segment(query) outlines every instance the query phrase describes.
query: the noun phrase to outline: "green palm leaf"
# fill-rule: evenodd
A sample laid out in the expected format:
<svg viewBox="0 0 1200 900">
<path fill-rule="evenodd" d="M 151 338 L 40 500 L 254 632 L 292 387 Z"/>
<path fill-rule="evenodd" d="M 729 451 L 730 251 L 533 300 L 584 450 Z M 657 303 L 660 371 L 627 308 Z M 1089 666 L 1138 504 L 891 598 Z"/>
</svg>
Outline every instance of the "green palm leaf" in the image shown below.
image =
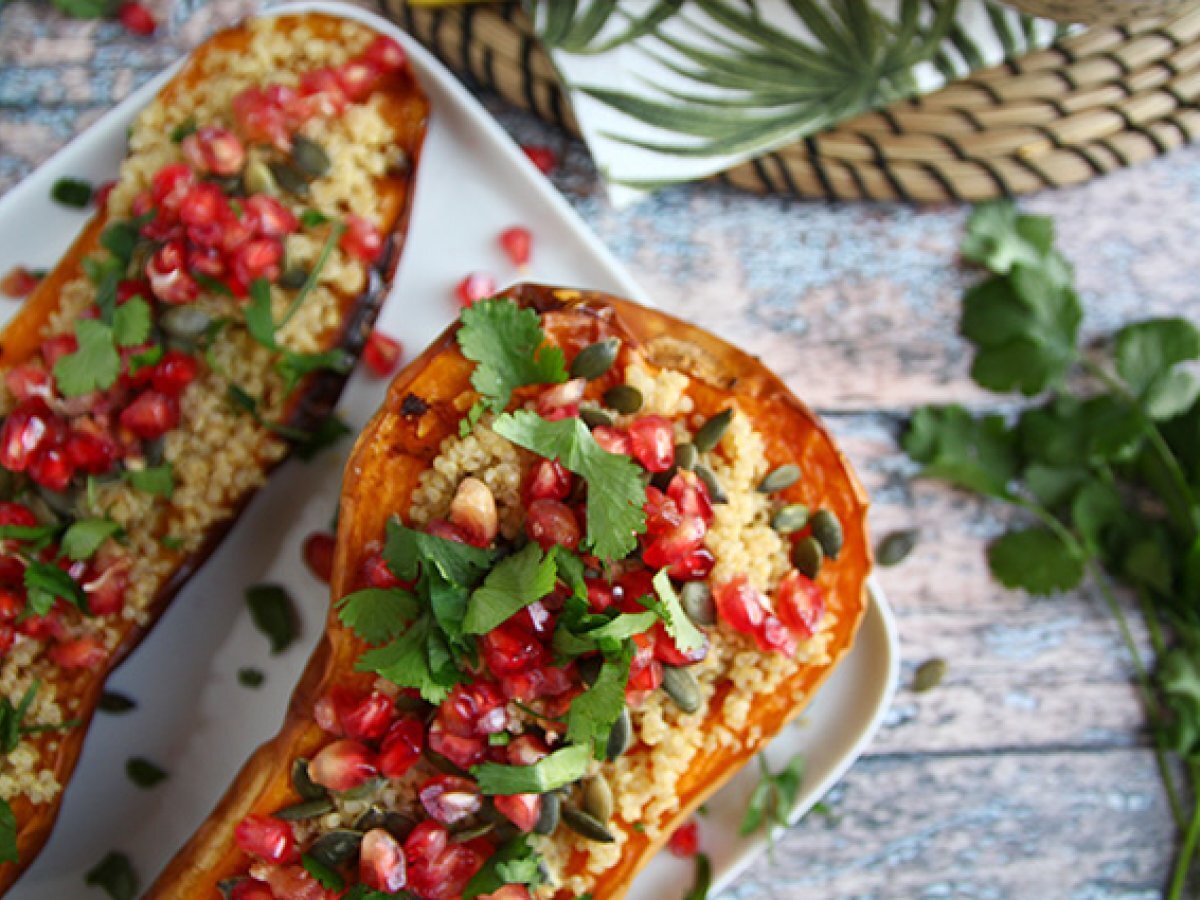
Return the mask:
<svg viewBox="0 0 1200 900">
<path fill-rule="evenodd" d="M 546 11 L 545 16 L 540 19 L 537 15 L 537 4 L 530 4 L 529 17 L 537 24 L 537 36 L 548 47 L 576 54 L 595 55 L 636 40 L 652 32 L 660 25 L 680 10 L 684 0 L 659 0 L 642 16 L 632 16 L 619 8 L 617 0 L 593 0 L 579 17 L 579 0 L 549 0 L 542 4 Z M 618 33 L 603 41 L 595 42 L 615 14 L 619 14 L 627 23 Z"/>
</svg>

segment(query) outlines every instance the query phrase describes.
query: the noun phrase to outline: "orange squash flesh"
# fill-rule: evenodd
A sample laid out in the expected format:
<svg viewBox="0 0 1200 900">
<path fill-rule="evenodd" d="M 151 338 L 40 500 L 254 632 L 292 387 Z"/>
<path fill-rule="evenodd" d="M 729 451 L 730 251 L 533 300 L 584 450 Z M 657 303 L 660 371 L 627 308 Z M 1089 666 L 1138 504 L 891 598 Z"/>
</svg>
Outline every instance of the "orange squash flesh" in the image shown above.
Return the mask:
<svg viewBox="0 0 1200 900">
<path fill-rule="evenodd" d="M 428 101 L 408 69 L 384 77 L 377 88 L 381 112 L 396 134 L 396 144 L 409 158 L 408 171 L 378 176 L 375 187 L 382 206 L 381 232 L 385 238 L 385 250 L 371 270 L 366 288 L 359 294 L 341 294 L 339 323 L 320 337 L 324 349 L 339 347 L 357 357 L 363 348 L 397 266 L 407 230 L 413 195 L 413 186 L 428 116 Z M 155 594 L 143 625 L 121 619 L 122 635 L 115 650 L 98 671 L 61 671 L 54 685 L 58 697 L 78 699 L 78 727 L 30 740 L 65 791 L 76 765 L 107 676 L 142 640 L 178 591 L 220 543 L 254 493 L 249 490 L 237 500 L 235 512 L 209 530 L 200 549 L 192 553 L 178 553 L 172 575 Z M 63 287 L 83 275 L 83 259 L 101 249 L 99 239 L 107 221 L 103 211 L 88 224 L 59 263 L 44 278 L 0 336 L 0 370 L 6 370 L 35 356 L 43 340 L 43 330 L 58 309 Z M 10 802 L 18 825 L 18 863 L 0 864 L 0 894 L 4 893 L 30 864 L 50 836 L 63 796 L 62 790 L 52 802 L 34 805 L 24 794 Z M 333 411 L 348 376 L 326 369 L 309 375 L 287 400 L 283 424 L 308 432 Z M 164 87 L 158 96 L 166 103 L 189 92 L 203 90 L 204 66 L 212 53 L 245 48 L 251 40 L 251 29 L 243 25 L 219 32 L 194 51 L 185 66 Z M 277 17 L 277 30 L 288 36 L 302 27 L 318 37 L 333 36 L 346 20 L 318 12 Z M 262 460 L 264 470 L 278 464 Z M 369 27 L 355 24 L 369 34 Z"/>
<path fill-rule="evenodd" d="M 846 540 L 840 557 L 819 576 L 829 611 L 835 618 L 827 665 L 802 668 L 772 695 L 756 698 L 750 719 L 739 735 L 745 744 L 738 752 L 700 753 L 679 785 L 679 808 L 654 841 L 616 820 L 629 836 L 619 863 L 600 877 L 593 892 L 596 899 L 623 897 L 637 871 L 659 850 L 669 833 L 799 713 L 851 644 L 864 614 L 871 557 L 866 532 L 867 499 L 862 488 L 821 422 L 761 362 L 701 330 L 657 311 L 603 294 L 522 284 L 506 293 L 541 312 L 548 340 L 570 349 L 613 335 L 654 364 L 688 373 L 697 411 L 709 416 L 726 407 L 732 397 L 763 437 L 770 466 L 798 462 L 806 476 L 785 493 L 787 500 L 831 508 L 843 524 Z M 334 599 L 349 593 L 371 542 L 379 542 L 389 516 L 407 514 L 415 487 L 445 438 L 456 434 L 464 411 L 475 398 L 468 379 L 475 365 L 460 355 L 453 326 L 396 377 L 379 412 L 360 435 L 345 470 L 332 584 Z M 289 783 L 292 760 L 310 756 L 331 739 L 313 721 L 314 704 L 334 683 L 366 688 L 375 676 L 352 671 L 363 644 L 330 613 L 326 632 L 296 688 L 280 733 L 252 756 L 215 810 L 159 877 L 147 896 L 154 898 L 211 898 L 220 880 L 245 872 L 249 861 L 234 844 L 234 827 L 248 813 L 268 814 L 299 799 Z M 579 870 L 582 859 L 574 858 L 566 875 Z M 719 715 L 720 702 L 712 702 L 710 718 Z"/>
</svg>

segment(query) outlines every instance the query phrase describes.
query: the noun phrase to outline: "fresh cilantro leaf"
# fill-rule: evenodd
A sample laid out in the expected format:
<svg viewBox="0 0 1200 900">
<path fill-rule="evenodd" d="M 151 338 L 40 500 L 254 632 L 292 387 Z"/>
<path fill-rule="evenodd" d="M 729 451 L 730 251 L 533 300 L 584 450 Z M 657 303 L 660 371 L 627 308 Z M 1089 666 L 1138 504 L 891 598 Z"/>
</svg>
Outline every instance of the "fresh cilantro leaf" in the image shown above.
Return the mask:
<svg viewBox="0 0 1200 900">
<path fill-rule="evenodd" d="M 1114 356 L 1118 373 L 1137 395 L 1144 394 L 1151 385 L 1179 363 L 1200 358 L 1200 329 L 1181 317 L 1145 321 L 1126 326 L 1116 333 L 1114 345 Z"/>
<path fill-rule="evenodd" d="M 107 225 L 101 233 L 99 243 L 120 261 L 126 264 L 130 261 L 139 239 L 138 229 L 130 222 L 124 220 Z"/>
<path fill-rule="evenodd" d="M 106 713 L 117 715 L 131 711 L 137 707 L 136 701 L 124 694 L 113 690 L 105 690 L 101 695 L 98 705 L 99 710 Z"/>
<path fill-rule="evenodd" d="M 581 632 L 578 636 L 590 641 L 593 645 L 602 648 L 616 646 L 635 635 L 642 634 L 651 629 L 660 618 L 659 611 L 648 611 L 643 613 L 620 613 L 599 626 Z"/>
<path fill-rule="evenodd" d="M 1022 473 L 1022 480 L 1030 492 L 1039 503 L 1048 509 L 1058 508 L 1070 500 L 1089 477 L 1087 470 L 1077 466 L 1053 466 L 1040 463 L 1031 463 Z"/>
<path fill-rule="evenodd" d="M 121 533 L 122 529 L 117 523 L 107 519 L 84 519 L 73 522 L 62 536 L 61 543 L 62 549 L 73 561 L 89 560 L 107 539 Z"/>
<path fill-rule="evenodd" d="M 902 441 L 904 449 L 916 461 L 924 464 L 923 475 L 943 479 L 965 489 L 1000 498 L 1009 496 L 1009 483 L 1015 474 L 1017 464 L 1014 449 L 1014 435 L 1000 416 L 973 417 L 963 407 L 955 406 L 923 407 L 914 412 L 909 429 Z"/>
<path fill-rule="evenodd" d="M 15 540 L 25 543 L 39 544 L 54 536 L 58 530 L 58 526 L 48 525 L 29 526 L 11 525 L 2 525 L 0 529 L 0 540 Z"/>
<path fill-rule="evenodd" d="M 447 660 L 443 647 L 436 647 L 435 627 L 431 614 L 426 614 L 416 621 L 400 636 L 384 646 L 366 651 L 355 664 L 356 671 L 374 672 L 399 686 L 417 689 L 426 701 L 438 705 L 449 695 L 450 689 L 461 679 L 451 660 Z"/>
<path fill-rule="evenodd" d="M 662 605 L 658 611 L 662 618 L 666 629 L 680 651 L 685 653 L 700 649 L 706 645 L 706 638 L 694 624 L 683 609 L 681 603 L 672 586 L 667 571 L 663 570 L 655 575 L 652 582 Z"/>
<path fill-rule="evenodd" d="M 92 186 L 89 182 L 80 179 L 69 177 L 62 177 L 55 181 L 51 190 L 52 199 L 63 205 L 79 209 L 87 207 L 91 200 L 93 191 Z"/>
<path fill-rule="evenodd" d="M 38 560 L 30 560 L 27 565 L 24 574 L 28 608 L 36 615 L 43 616 L 49 612 L 57 600 L 61 599 L 70 603 L 86 613 L 88 609 L 85 595 L 81 588 L 71 576 L 56 565 Z"/>
<path fill-rule="evenodd" d="M 275 366 L 276 370 L 282 377 L 284 381 L 283 389 L 285 393 L 291 392 L 305 376 L 320 370 L 328 370 L 338 373 L 348 372 L 354 365 L 354 357 L 343 349 L 337 348 L 331 350 L 317 353 L 302 353 L 284 349 Z"/>
<path fill-rule="evenodd" d="M 506 408 L 515 389 L 526 385 L 564 382 L 568 377 L 561 348 L 544 345 L 546 341 L 538 311 L 521 307 L 511 298 L 497 297 L 479 301 L 463 310 L 457 339 L 463 355 L 478 364 L 471 376 L 471 383 L 481 395 L 481 399 L 468 418 L 472 425 L 487 408 L 499 414 Z"/>
<path fill-rule="evenodd" d="M 1169 649 L 1160 661 L 1156 673 L 1156 678 L 1163 692 L 1165 701 L 1174 714 L 1166 733 L 1171 748 L 1185 757 L 1193 757 L 1200 749 L 1200 656 L 1195 649 L 1183 644 Z"/>
<path fill-rule="evenodd" d="M 611 453 L 601 448 L 586 426 L 577 417 L 551 422 L 526 409 L 498 416 L 492 426 L 495 433 L 545 458 L 558 460 L 567 469 L 584 478 L 588 486 L 587 509 L 587 545 L 596 556 L 607 560 L 622 559 L 637 547 L 636 535 L 645 530 L 644 502 L 646 494 L 639 467 L 627 456 Z"/>
<path fill-rule="evenodd" d="M 521 609 L 549 594 L 554 588 L 556 581 L 556 557 L 552 554 L 543 555 L 538 545 L 531 541 L 516 553 L 501 560 L 488 574 L 481 585 L 472 592 L 462 627 L 463 633 L 481 635 L 489 632 Z"/>
<path fill-rule="evenodd" d="M 160 344 L 155 344 L 142 352 L 131 355 L 129 359 L 129 371 L 132 376 L 142 370 L 154 366 L 161 360 L 165 352 L 164 348 Z"/>
<path fill-rule="evenodd" d="M 151 311 L 148 301 L 136 295 L 114 309 L 112 329 L 116 344 L 121 347 L 137 346 L 146 342 L 151 332 Z"/>
<path fill-rule="evenodd" d="M 60 392 L 66 397 L 74 397 L 109 388 L 115 383 L 120 372 L 120 358 L 115 346 L 111 327 L 93 319 L 82 319 L 75 322 L 75 333 L 78 344 L 77 350 L 58 359 L 53 368 L 55 379 Z"/>
<path fill-rule="evenodd" d="M 367 588 L 349 594 L 337 601 L 339 620 L 367 643 L 378 644 L 395 638 L 403 631 L 406 625 L 417 617 L 419 609 L 416 599 L 408 592 L 396 589 Z"/>
<path fill-rule="evenodd" d="M 693 885 L 682 900 L 707 900 L 711 888 L 712 874 L 711 863 L 707 854 L 698 853 L 695 860 L 695 872 Z"/>
<path fill-rule="evenodd" d="M 190 116 L 173 127 L 169 133 L 169 137 L 172 142 L 178 144 L 182 143 L 185 138 L 196 132 L 198 126 L 195 118 Z"/>
<path fill-rule="evenodd" d="M 760 780 L 751 795 L 739 829 L 739 835 L 746 836 L 766 825 L 769 840 L 774 826 L 786 827 L 796 803 L 803 778 L 804 761 L 801 755 L 793 756 L 779 772 L 771 772 L 764 756 L 759 754 Z"/>
<path fill-rule="evenodd" d="M 0 698 L 0 755 L 6 756 L 17 748 L 23 730 L 22 724 L 40 686 L 40 682 L 34 681 L 27 689 L 21 699 L 15 707 L 7 697 Z"/>
<path fill-rule="evenodd" d="M 1079 488 L 1070 504 L 1071 521 L 1083 539 L 1086 546 L 1096 553 L 1106 544 L 1106 536 L 1116 527 L 1123 526 L 1130 519 L 1120 496 L 1112 486 L 1098 481 L 1090 481 Z"/>
<path fill-rule="evenodd" d="M 301 460 L 308 461 L 313 459 L 324 450 L 332 446 L 343 437 L 352 433 L 350 427 L 340 418 L 335 414 L 331 414 L 320 421 L 316 427 L 303 440 L 296 442 L 295 453 Z"/>
<path fill-rule="evenodd" d="M 317 210 L 313 209 L 306 209 L 300 215 L 300 223 L 306 229 L 314 228 L 329 221 L 329 217 Z"/>
<path fill-rule="evenodd" d="M 619 654 L 605 658 L 594 684 L 571 702 L 567 718 L 567 739 L 574 744 L 602 748 L 625 705 L 625 689 L 628 679 L 632 651 L 627 644 Z"/>
<path fill-rule="evenodd" d="M 1169 420 L 1186 412 L 1193 406 L 1200 395 L 1200 382 L 1189 372 L 1178 369 L 1172 369 L 1153 381 L 1147 389 L 1143 397 L 1145 409 L 1150 418 L 1159 421 Z"/>
<path fill-rule="evenodd" d="M 157 466 L 128 470 L 126 474 L 127 480 L 135 489 L 154 496 L 160 496 L 169 499 L 173 494 L 175 484 L 172 464 L 168 462 Z"/>
<path fill-rule="evenodd" d="M 583 777 L 591 758 L 591 748 L 585 744 L 568 746 L 553 752 L 532 765 L 509 765 L 488 762 L 472 766 L 470 771 L 483 795 L 508 795 L 522 793 L 545 793 L 571 784 Z"/>
<path fill-rule="evenodd" d="M 249 688 L 258 688 L 265 682 L 266 678 L 265 674 L 260 669 L 252 667 L 243 667 L 238 669 L 237 678 L 239 685 Z"/>
<path fill-rule="evenodd" d="M 173 535 L 162 535 L 159 540 L 160 544 L 170 550 L 181 550 L 185 545 L 185 540 L 181 537 Z"/>
<path fill-rule="evenodd" d="M 124 854 L 112 850 L 84 876 L 86 885 L 103 888 L 112 900 L 134 900 L 138 893 L 138 879 L 130 861 Z"/>
<path fill-rule="evenodd" d="M 1076 548 L 1067 545 L 1059 535 L 1047 528 L 1034 527 L 1007 533 L 992 543 L 988 550 L 988 561 L 992 574 L 1006 587 L 1023 589 L 1034 594 L 1043 595 L 1071 589 L 1079 584 L 1084 574 L 1084 564 Z"/>
<path fill-rule="evenodd" d="M 126 773 L 129 779 L 137 786 L 146 789 L 152 788 L 167 778 L 167 772 L 155 763 L 140 757 L 133 757 L 126 761 Z"/>
<path fill-rule="evenodd" d="M 561 545 L 555 545 L 550 552 L 555 562 L 557 578 L 569 588 L 574 596 L 586 601 L 588 596 L 587 585 L 584 579 L 585 567 L 581 557 Z"/>
<path fill-rule="evenodd" d="M 1051 252 L 1053 238 L 1053 221 L 1048 217 L 1020 215 L 1012 201 L 1002 200 L 981 204 L 975 207 L 968 221 L 966 233 L 961 248 L 962 257 L 985 267 L 998 274 L 1007 274 L 1015 264 L 1037 265 Z"/>
<path fill-rule="evenodd" d="M 15 815 L 8 801 L 0 798 L 0 863 L 16 863 L 19 859 L 17 844 L 17 824 Z"/>
<path fill-rule="evenodd" d="M 254 624 L 269 640 L 272 654 L 279 654 L 288 648 L 295 639 L 297 619 L 292 598 L 282 586 L 271 584 L 259 584 L 245 589 L 245 596 Z"/>
<path fill-rule="evenodd" d="M 490 568 L 495 557 L 493 552 L 442 538 L 406 527 L 393 517 L 388 523 L 383 556 L 391 571 L 402 580 L 410 581 L 416 579 L 423 566 L 429 566 L 449 583 L 470 587 Z"/>
<path fill-rule="evenodd" d="M 340 891 L 346 886 L 343 877 L 335 870 L 306 853 L 302 856 L 301 861 L 303 867 L 322 887 L 332 891 Z"/>
<path fill-rule="evenodd" d="M 275 332 L 276 327 L 273 317 L 270 284 L 266 279 L 260 278 L 252 282 L 249 290 L 250 300 L 245 310 L 245 317 L 248 330 L 257 343 L 271 349 L 278 349 Z"/>
</svg>

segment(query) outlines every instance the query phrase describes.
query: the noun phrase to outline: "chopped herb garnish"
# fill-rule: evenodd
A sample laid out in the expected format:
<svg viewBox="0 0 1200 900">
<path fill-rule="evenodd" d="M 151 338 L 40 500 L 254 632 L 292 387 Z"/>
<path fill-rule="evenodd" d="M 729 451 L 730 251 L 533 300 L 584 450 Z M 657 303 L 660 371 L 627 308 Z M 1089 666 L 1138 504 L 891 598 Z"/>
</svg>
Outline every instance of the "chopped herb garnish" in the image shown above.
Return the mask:
<svg viewBox="0 0 1200 900">
<path fill-rule="evenodd" d="M 347 595 L 336 602 L 341 622 L 355 632 L 358 637 L 370 644 L 379 644 L 397 637 L 418 614 L 419 606 L 413 594 L 397 589 L 367 588 Z"/>
<path fill-rule="evenodd" d="M 346 227 L 343 222 L 336 222 L 332 227 L 326 240 L 318 254 L 317 259 L 304 282 L 276 327 L 281 328 L 288 324 L 302 305 L 307 296 L 315 287 L 319 281 L 319 277 L 333 250 L 337 245 L 345 231 Z"/>
<path fill-rule="evenodd" d="M 324 450 L 332 446 L 342 438 L 352 433 L 351 428 L 339 417 L 335 414 L 331 414 L 320 421 L 314 430 L 308 433 L 307 437 L 295 443 L 295 453 L 301 460 L 308 461 L 313 459 Z"/>
<path fill-rule="evenodd" d="M 496 850 L 467 884 L 462 894 L 463 900 L 471 900 L 481 895 L 494 893 L 506 884 L 522 884 L 534 889 L 543 882 L 539 865 L 539 858 L 532 846 L 529 837 L 519 836 L 510 840 Z"/>
<path fill-rule="evenodd" d="M 482 584 L 472 592 L 462 627 L 464 633 L 481 635 L 489 632 L 523 608 L 549 594 L 554 588 L 557 578 L 555 558 L 552 554 L 544 555 L 536 543 L 530 542 L 517 552 L 501 560 L 485 577 Z"/>
<path fill-rule="evenodd" d="M 172 550 L 179 550 L 183 548 L 186 543 L 185 539 L 179 536 L 171 535 L 163 535 L 159 540 L 160 544 L 165 547 Z"/>
<path fill-rule="evenodd" d="M 119 692 L 111 690 L 105 690 L 101 695 L 98 704 L 98 710 L 111 714 L 123 714 L 136 708 L 137 704 L 135 700 Z"/>
<path fill-rule="evenodd" d="M 355 670 L 374 672 L 399 686 L 417 689 L 427 702 L 439 704 L 449 695 L 451 688 L 461 680 L 461 676 L 449 652 L 445 638 L 430 614 L 425 613 L 399 636 L 384 646 L 365 652 L 356 663 Z"/>
<path fill-rule="evenodd" d="M 304 854 L 301 859 L 302 866 L 322 887 L 334 891 L 342 891 L 345 886 L 344 880 L 338 872 L 315 858 L 310 854 Z"/>
<path fill-rule="evenodd" d="M 588 745 L 573 745 L 557 750 L 531 765 L 507 765 L 488 762 L 471 767 L 470 772 L 478 783 L 480 791 L 485 795 L 505 795 L 523 793 L 544 793 L 574 783 L 585 774 L 592 755 Z"/>
<path fill-rule="evenodd" d="M 237 676 L 239 684 L 244 687 L 251 688 L 259 688 L 265 681 L 265 674 L 259 669 L 252 667 L 243 667 L 238 670 Z"/>
<path fill-rule="evenodd" d="M 86 208 L 91 201 L 93 190 L 91 184 L 84 180 L 68 177 L 64 177 L 57 180 L 52 187 L 51 192 L 52 199 L 65 206 L 79 209 Z"/>
<path fill-rule="evenodd" d="M 113 315 L 112 331 L 116 344 L 120 347 L 132 347 L 144 344 L 151 335 L 151 311 L 149 303 L 139 296 L 133 296 L 115 308 Z"/>
<path fill-rule="evenodd" d="M 157 466 L 153 466 L 140 469 L 131 469 L 126 472 L 126 478 L 134 488 L 145 493 L 166 498 L 170 498 L 173 494 L 175 485 L 172 464 L 168 462 Z"/>
<path fill-rule="evenodd" d="M 127 856 L 119 852 L 111 851 L 99 863 L 86 873 L 85 880 L 86 885 L 99 887 L 106 891 L 111 900 L 134 900 L 138 893 L 138 880 L 131 863 Z"/>
<path fill-rule="evenodd" d="M 127 264 L 131 259 L 139 238 L 138 230 L 129 221 L 119 221 L 106 226 L 100 237 L 100 244 L 119 260 Z"/>
<path fill-rule="evenodd" d="M 760 780 L 751 795 L 739 827 L 739 835 L 746 836 L 766 826 L 769 850 L 773 850 L 773 831 L 775 827 L 788 827 L 790 814 L 795 807 L 803 777 L 805 759 L 800 755 L 794 755 L 779 772 L 771 772 L 764 754 L 759 753 L 758 758 L 760 770 Z"/>
<path fill-rule="evenodd" d="M 139 787 L 148 789 L 155 786 L 167 778 L 167 772 L 153 762 L 140 757 L 134 757 L 126 761 L 126 774 L 133 783 Z"/>
<path fill-rule="evenodd" d="M 169 134 L 170 140 L 175 144 L 181 143 L 187 137 L 196 132 L 197 128 L 197 123 L 194 117 L 190 116 L 172 128 Z"/>
<path fill-rule="evenodd" d="M 82 319 L 75 322 L 75 334 L 78 346 L 74 352 L 64 355 L 55 362 L 53 373 L 60 392 L 66 397 L 81 396 L 97 390 L 106 390 L 115 383 L 120 373 L 120 359 L 115 343 L 112 328 L 100 321 L 92 319 Z"/>
<path fill-rule="evenodd" d="M 120 525 L 108 519 L 93 518 L 75 521 L 65 531 L 61 539 L 61 548 L 72 560 L 79 561 L 90 559 L 106 540 L 121 533 L 122 529 Z"/>
<path fill-rule="evenodd" d="M 278 654 L 287 649 L 296 638 L 296 625 L 297 619 L 293 601 L 287 591 L 281 586 L 273 584 L 261 584 L 246 588 L 245 595 L 254 624 L 269 640 L 272 654 Z"/>
<path fill-rule="evenodd" d="M 622 653 L 605 658 L 594 684 L 571 702 L 567 719 L 567 737 L 572 743 L 595 748 L 597 757 L 603 757 L 602 750 L 614 725 L 625 707 L 625 688 L 628 681 L 632 650 L 628 643 L 622 646 Z"/>
<path fill-rule="evenodd" d="M 704 635 L 695 625 L 683 609 L 666 570 L 662 570 L 654 576 L 653 583 L 660 603 L 656 610 L 662 618 L 667 632 L 681 651 L 686 652 L 697 650 L 705 646 L 706 640 Z"/>
<path fill-rule="evenodd" d="M 17 844 L 17 824 L 15 815 L 8 801 L 0 798 L 0 863 L 16 863 L 19 859 Z"/>
<path fill-rule="evenodd" d="M 330 221 L 329 217 L 317 210 L 309 208 L 303 211 L 299 216 L 300 223 L 305 229 L 313 228 L 326 223 Z"/>
<path fill-rule="evenodd" d="M 78 583 L 67 573 L 56 565 L 38 560 L 31 560 L 27 563 L 24 575 L 28 608 L 34 615 L 43 616 L 49 612 L 57 600 L 62 599 L 75 606 L 85 613 L 89 612 L 85 595 Z"/>
<path fill-rule="evenodd" d="M 711 862 L 707 854 L 699 853 L 695 859 L 695 873 L 693 885 L 682 900 L 706 900 L 711 889 L 712 873 Z"/>
<path fill-rule="evenodd" d="M 303 353 L 285 349 L 281 351 L 281 356 L 274 367 L 284 380 L 283 389 L 285 393 L 291 392 L 305 376 L 317 371 L 325 370 L 343 374 L 353 368 L 355 358 L 348 352 L 340 348 L 314 353 Z"/>
</svg>

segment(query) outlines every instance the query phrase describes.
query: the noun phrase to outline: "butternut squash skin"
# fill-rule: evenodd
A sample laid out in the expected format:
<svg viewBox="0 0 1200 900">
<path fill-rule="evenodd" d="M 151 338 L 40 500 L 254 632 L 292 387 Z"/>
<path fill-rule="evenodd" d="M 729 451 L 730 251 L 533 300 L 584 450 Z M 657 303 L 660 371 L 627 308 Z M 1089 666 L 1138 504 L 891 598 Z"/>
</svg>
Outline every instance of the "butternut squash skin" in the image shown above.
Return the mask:
<svg viewBox="0 0 1200 900">
<path fill-rule="evenodd" d="M 340 295 L 340 323 L 321 338 L 323 347 L 341 347 L 357 358 L 363 348 L 395 272 L 406 235 L 412 204 L 414 180 L 427 125 L 428 101 L 408 69 L 381 80 L 382 109 L 410 163 L 405 173 L 380 176 L 375 182 L 383 207 L 382 231 L 386 238 L 385 250 L 370 271 L 366 289 L 357 295 Z M 100 670 L 66 673 L 55 684 L 59 697 L 79 698 L 79 726 L 63 732 L 43 736 L 34 743 L 66 791 L 108 674 L 139 644 L 182 586 L 218 546 L 254 493 L 249 491 L 240 498 L 234 514 L 210 530 L 197 552 L 179 555 L 172 575 L 156 594 L 143 626 L 122 619 L 123 634 L 117 648 Z M 88 224 L 59 263 L 44 278 L 0 336 L 0 372 L 31 358 L 40 347 L 43 329 L 58 308 L 63 286 L 82 275 L 84 258 L 100 249 L 99 236 L 108 222 L 103 211 Z M 62 791 L 53 802 L 35 805 L 22 795 L 11 803 L 18 825 L 18 863 L 0 864 L 0 895 L 4 894 L 36 857 L 51 833 L 63 797 Z M 301 430 L 310 430 L 333 411 L 348 375 L 323 370 L 308 376 L 288 401 L 283 423 Z M 246 47 L 252 36 L 245 24 L 218 33 L 194 51 L 185 66 L 164 87 L 158 96 L 166 102 L 189 91 L 202 90 L 205 61 L 215 52 Z M 278 29 L 289 35 L 302 26 L 319 36 L 333 35 L 345 20 L 325 14 L 311 13 L 277 17 Z"/>
<path fill-rule="evenodd" d="M 637 871 L 660 849 L 668 834 L 723 784 L 802 709 L 852 643 L 864 613 L 871 556 L 866 531 L 867 495 L 821 422 L 761 362 L 700 329 L 665 314 L 608 295 L 521 284 L 505 293 L 543 313 L 543 326 L 550 341 L 572 349 L 614 335 L 654 363 L 689 373 L 697 409 L 706 415 L 720 411 L 733 396 L 763 436 L 770 465 L 799 462 L 806 478 L 785 492 L 789 502 L 820 503 L 836 512 L 846 532 L 841 557 L 819 579 L 836 622 L 830 647 L 830 665 L 802 669 L 771 697 L 758 700 L 741 737 L 748 742 L 741 752 L 702 755 L 692 764 L 681 785 L 680 808 L 664 825 L 663 837 L 655 841 L 615 820 L 630 835 L 621 862 L 602 876 L 593 893 L 597 899 L 623 897 Z M 371 542 L 380 540 L 389 516 L 406 513 L 415 487 L 446 437 L 456 434 L 461 417 L 475 396 L 468 381 L 474 366 L 459 353 L 453 325 L 393 380 L 382 408 L 359 436 L 345 471 L 331 590 L 335 599 L 349 593 Z M 147 895 L 151 898 L 215 898 L 220 880 L 246 871 L 247 859 L 234 845 L 234 827 L 248 813 L 270 813 L 298 799 L 290 784 L 290 766 L 296 756 L 308 756 L 331 739 L 313 721 L 313 705 L 334 683 L 367 686 L 375 676 L 353 672 L 353 663 L 364 647 L 331 613 L 326 630 L 296 689 L 280 733 L 252 756 L 209 818 L 166 868 Z M 752 727 L 761 729 L 761 738 L 747 740 Z"/>
</svg>

